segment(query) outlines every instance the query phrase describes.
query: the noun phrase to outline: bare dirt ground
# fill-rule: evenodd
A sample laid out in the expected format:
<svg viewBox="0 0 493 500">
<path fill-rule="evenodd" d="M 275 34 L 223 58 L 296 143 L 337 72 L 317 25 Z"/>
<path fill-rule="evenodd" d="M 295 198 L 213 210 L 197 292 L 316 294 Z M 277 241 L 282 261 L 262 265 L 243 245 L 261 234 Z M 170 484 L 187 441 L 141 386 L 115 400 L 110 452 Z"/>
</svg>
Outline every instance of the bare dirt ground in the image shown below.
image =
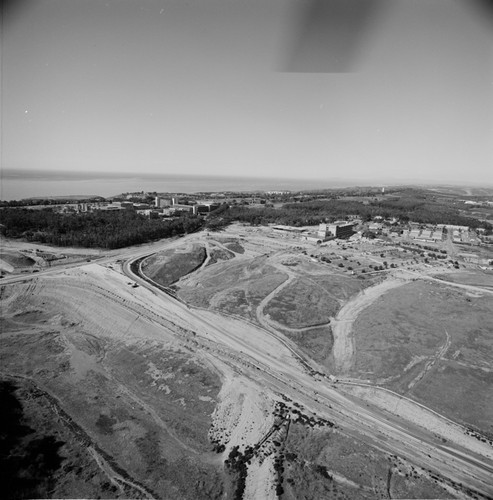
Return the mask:
<svg viewBox="0 0 493 500">
<path fill-rule="evenodd" d="M 71 436 L 69 442 L 77 439 L 78 429 L 83 429 L 86 436 L 82 442 L 87 445 L 107 483 L 117 488 L 108 488 L 108 496 L 148 496 L 176 498 L 208 498 L 222 495 L 222 473 L 215 463 L 208 438 L 208 432 L 221 382 L 217 372 L 204 356 L 197 356 L 174 340 L 171 324 L 156 317 L 141 304 L 133 304 L 134 292 L 122 275 L 99 266 L 89 265 L 82 270 L 69 270 L 57 277 L 47 277 L 13 287 L 2 287 L 2 372 L 26 378 L 58 402 L 71 421 L 66 422 L 53 410 L 51 418 Z M 60 484 L 55 484 L 50 495 L 61 497 L 73 497 L 79 494 L 77 489 L 67 490 Z M 75 472 L 74 485 L 82 479 Z M 116 458 L 117 467 L 106 457 Z"/>
<path fill-rule="evenodd" d="M 288 239 L 274 239 L 268 230 L 235 226 L 218 235 L 201 233 L 174 240 L 98 256 L 97 262 L 44 270 L 34 275 L 5 277 L 1 286 L 2 326 L 1 332 L 2 380 L 16 384 L 12 390 L 28 425 L 42 438 L 56 435 L 60 443 L 48 474 L 54 481 L 48 485 L 36 477 L 37 497 L 228 498 L 273 499 L 282 494 L 286 498 L 482 498 L 493 496 L 493 446 L 481 436 L 425 407 L 378 388 L 332 381 L 303 355 L 292 338 L 330 328 L 299 320 L 295 328 L 282 334 L 282 324 L 269 317 L 266 308 L 284 288 L 305 276 L 334 296 L 343 311 L 345 302 L 374 279 L 355 289 L 344 285 L 360 279 L 310 257 L 310 247 Z M 155 251 L 184 249 L 193 245 L 205 247 L 206 257 L 201 266 L 177 282 L 178 296 L 188 304 L 169 296 L 132 273 L 131 260 Z M 455 336 L 450 332 L 450 344 L 445 337 L 431 347 L 435 361 L 413 391 L 439 367 L 442 358 L 453 354 Z M 385 294 L 359 313 L 353 324 L 356 359 L 358 354 L 358 322 Z M 30 451 L 30 439 L 22 436 L 11 452 Z M 35 409 L 29 386 L 40 392 L 39 409 Z M 87 489 L 78 489 L 91 475 Z M 463 346 L 460 354 L 472 356 Z M 244 291 L 241 301 L 234 294 Z"/>
</svg>

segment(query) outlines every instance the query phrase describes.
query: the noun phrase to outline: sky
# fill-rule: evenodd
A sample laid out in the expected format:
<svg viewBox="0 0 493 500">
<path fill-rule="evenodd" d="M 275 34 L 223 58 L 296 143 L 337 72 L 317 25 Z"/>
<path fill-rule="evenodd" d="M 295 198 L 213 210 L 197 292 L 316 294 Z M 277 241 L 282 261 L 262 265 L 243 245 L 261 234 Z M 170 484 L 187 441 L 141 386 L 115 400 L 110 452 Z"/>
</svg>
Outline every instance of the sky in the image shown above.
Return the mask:
<svg viewBox="0 0 493 500">
<path fill-rule="evenodd" d="M 44 170 L 126 172 L 301 178 L 344 179 L 352 181 L 493 184 L 493 44 L 491 19 L 470 0 L 380 0 L 378 9 L 363 24 L 330 22 L 316 29 L 328 35 L 305 45 L 304 52 L 293 64 L 293 53 L 305 26 L 298 17 L 310 0 L 21 0 L 4 2 L 1 37 L 1 171 Z M 327 55 L 340 62 L 322 69 L 316 59 Z M 352 44 L 351 57 L 344 53 L 344 43 Z"/>
</svg>

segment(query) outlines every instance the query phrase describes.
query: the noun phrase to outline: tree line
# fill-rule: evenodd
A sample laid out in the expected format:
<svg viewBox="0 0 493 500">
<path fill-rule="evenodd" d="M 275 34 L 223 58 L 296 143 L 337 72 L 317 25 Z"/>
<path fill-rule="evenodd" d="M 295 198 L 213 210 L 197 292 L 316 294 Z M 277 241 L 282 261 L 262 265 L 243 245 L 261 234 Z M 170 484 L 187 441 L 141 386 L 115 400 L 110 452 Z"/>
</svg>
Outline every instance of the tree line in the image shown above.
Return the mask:
<svg viewBox="0 0 493 500">
<path fill-rule="evenodd" d="M 492 226 L 488 222 L 461 215 L 457 209 L 447 204 L 417 197 L 413 198 L 386 199 L 364 203 L 356 200 L 332 199 L 293 203 L 286 203 L 281 208 L 263 207 L 233 206 L 221 212 L 219 220 L 212 214 L 211 220 L 208 224 L 215 227 L 226 225 L 234 221 L 245 222 L 254 225 L 262 225 L 272 223 L 298 227 L 345 219 L 350 214 L 360 217 L 364 221 L 371 221 L 375 216 L 380 216 L 386 219 L 395 218 L 405 223 L 409 221 L 432 225 L 439 224 L 462 225 L 474 228 L 482 227 L 491 232 Z"/>
<path fill-rule="evenodd" d="M 36 210 L 8 208 L 0 211 L 0 217 L 4 233 L 7 237 L 18 238 L 24 238 L 29 241 L 50 244 L 63 247 L 68 246 L 115 249 L 143 243 L 154 240 L 192 232 L 202 227 L 203 219 L 188 215 L 179 218 L 168 220 L 149 219 L 131 210 L 113 212 L 101 211 L 79 214 L 63 214 L 57 213 L 50 209 Z"/>
</svg>

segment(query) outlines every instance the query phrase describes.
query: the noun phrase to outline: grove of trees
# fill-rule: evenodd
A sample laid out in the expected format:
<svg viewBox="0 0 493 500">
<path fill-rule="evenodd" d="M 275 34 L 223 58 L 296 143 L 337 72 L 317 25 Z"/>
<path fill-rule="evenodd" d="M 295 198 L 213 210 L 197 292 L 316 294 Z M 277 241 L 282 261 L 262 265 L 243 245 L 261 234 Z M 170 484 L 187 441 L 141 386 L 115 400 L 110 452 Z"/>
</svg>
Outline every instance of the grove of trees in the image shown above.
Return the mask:
<svg viewBox="0 0 493 500">
<path fill-rule="evenodd" d="M 170 220 L 164 220 L 149 219 L 131 210 L 115 212 L 98 211 L 80 214 L 63 214 L 57 213 L 50 209 L 34 210 L 15 208 L 6 208 L 0 211 L 0 220 L 4 227 L 3 231 L 7 237 L 18 238 L 25 238 L 29 241 L 63 246 L 69 246 L 112 249 L 119 248 L 186 233 L 192 232 L 202 227 L 204 220 L 189 215 Z"/>
</svg>

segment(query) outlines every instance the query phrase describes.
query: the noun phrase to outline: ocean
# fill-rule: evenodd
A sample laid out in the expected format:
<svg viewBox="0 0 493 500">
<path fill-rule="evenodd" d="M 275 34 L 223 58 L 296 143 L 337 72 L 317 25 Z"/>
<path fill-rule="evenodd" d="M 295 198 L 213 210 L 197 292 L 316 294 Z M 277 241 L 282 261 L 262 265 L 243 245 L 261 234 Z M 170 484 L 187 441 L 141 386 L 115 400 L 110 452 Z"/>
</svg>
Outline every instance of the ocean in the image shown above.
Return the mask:
<svg viewBox="0 0 493 500">
<path fill-rule="evenodd" d="M 265 178 L 243 177 L 154 174 L 128 174 L 98 173 L 13 170 L 6 170 L 1 173 L 0 199 L 4 201 L 17 200 L 34 197 L 97 195 L 105 197 L 110 197 L 129 192 L 190 193 L 205 192 L 242 191 L 289 191 L 310 190 L 342 187 L 356 184 L 352 182 L 344 182 L 340 180 L 301 179 L 279 178 Z"/>
</svg>

